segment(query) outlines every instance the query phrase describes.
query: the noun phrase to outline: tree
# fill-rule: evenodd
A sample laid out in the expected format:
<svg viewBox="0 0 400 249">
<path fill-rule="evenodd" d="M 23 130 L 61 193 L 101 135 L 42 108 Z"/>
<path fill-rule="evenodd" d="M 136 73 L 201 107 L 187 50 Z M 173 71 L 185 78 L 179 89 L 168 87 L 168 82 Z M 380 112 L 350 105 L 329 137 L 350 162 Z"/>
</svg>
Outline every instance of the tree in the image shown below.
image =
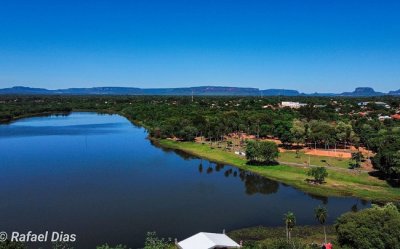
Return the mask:
<svg viewBox="0 0 400 249">
<path fill-rule="evenodd" d="M 171 239 L 165 240 L 167 239 L 162 238 L 158 238 L 156 232 L 148 232 L 146 238 L 145 243 L 145 247 L 142 249 L 166 249 L 170 247 L 171 245 Z"/>
<path fill-rule="evenodd" d="M 270 163 L 272 162 L 278 157 L 279 153 L 278 147 L 275 143 L 266 141 L 253 141 L 249 140 L 251 141 L 247 141 L 246 150 L 246 156 L 247 160 L 251 163 Z"/>
<path fill-rule="evenodd" d="M 400 214 L 395 205 L 389 203 L 382 207 L 374 205 L 372 208 L 362 210 L 358 212 L 352 212 L 346 213 L 340 216 L 335 223 L 335 227 L 337 234 L 337 238 L 340 246 L 347 248 L 374 249 L 400 249 Z"/>
<path fill-rule="evenodd" d="M 313 120 L 309 122 L 310 130 L 310 139 L 314 141 L 315 143 L 320 144 L 325 144 L 325 146 L 330 144 L 331 142 L 335 142 L 336 139 L 335 132 L 333 125 L 325 121 L 319 120 Z"/>
<path fill-rule="evenodd" d="M 293 141 L 292 133 L 290 132 L 292 123 L 288 121 L 278 120 L 276 121 L 274 121 L 274 136 L 278 137 L 279 139 L 283 144 L 285 146 Z"/>
<path fill-rule="evenodd" d="M 301 120 L 295 119 L 290 130 L 290 131 L 292 135 L 293 142 L 297 144 L 296 153 L 296 157 L 299 157 L 299 144 L 305 142 L 307 130 L 305 124 Z"/>
<path fill-rule="evenodd" d="M 379 130 L 378 134 L 374 137 L 369 140 L 373 149 L 373 150 L 377 152 L 372 161 L 375 168 L 386 174 L 387 178 L 393 180 L 400 181 L 400 131 L 394 128 L 393 129 L 383 130 L 384 129 Z"/>
<path fill-rule="evenodd" d="M 346 145 L 351 142 L 358 142 L 359 140 L 359 139 L 353 130 L 352 126 L 350 123 L 346 123 L 342 121 L 339 121 L 335 128 L 336 132 L 336 136 L 338 140 Z"/>
<path fill-rule="evenodd" d="M 294 227 L 295 227 L 296 223 L 296 218 L 293 212 L 287 212 L 284 216 L 284 218 L 286 230 L 287 241 L 289 242 L 291 239 L 291 232 Z"/>
<path fill-rule="evenodd" d="M 314 212 L 316 220 L 323 226 L 324 233 L 325 243 L 327 243 L 326 230 L 324 224 L 326 221 L 328 215 L 327 210 L 326 208 L 322 206 L 319 206 L 315 208 Z"/>
<path fill-rule="evenodd" d="M 192 141 L 194 140 L 196 136 L 198 131 L 196 127 L 192 126 L 186 126 L 178 132 L 179 139 L 180 138 L 186 141 Z"/>
<path fill-rule="evenodd" d="M 353 161 L 354 160 L 355 161 L 354 166 L 356 168 L 360 167 L 360 164 L 363 159 L 364 161 L 364 157 L 362 153 L 360 152 L 353 152 L 355 153 L 351 153 L 351 157 Z"/>
<path fill-rule="evenodd" d="M 27 247 L 26 245 L 21 242 L 12 242 L 9 240 L 5 240 L 7 241 L 0 242 L 0 249 L 26 249 Z"/>
<path fill-rule="evenodd" d="M 320 184 L 324 182 L 325 179 L 328 175 L 328 173 L 325 167 L 311 167 L 307 173 L 308 176 L 310 176 L 314 177 L 315 182 L 320 183 Z"/>
<path fill-rule="evenodd" d="M 294 119 L 293 122 L 292 126 L 290 130 L 291 134 L 292 134 L 293 142 L 297 144 L 298 146 L 300 143 L 304 143 L 306 135 L 306 128 L 304 122 L 300 121 L 302 120 Z"/>
</svg>

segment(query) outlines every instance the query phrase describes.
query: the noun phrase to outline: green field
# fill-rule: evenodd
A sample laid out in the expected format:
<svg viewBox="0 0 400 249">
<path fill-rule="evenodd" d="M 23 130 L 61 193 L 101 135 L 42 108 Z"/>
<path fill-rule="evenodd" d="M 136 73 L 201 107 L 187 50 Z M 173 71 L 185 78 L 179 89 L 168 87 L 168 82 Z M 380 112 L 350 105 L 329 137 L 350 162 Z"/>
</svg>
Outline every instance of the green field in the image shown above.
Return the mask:
<svg viewBox="0 0 400 249">
<path fill-rule="evenodd" d="M 318 156 L 308 155 L 303 152 L 299 152 L 298 156 L 297 154 L 296 156 L 296 152 L 291 151 L 287 151 L 283 153 L 280 153 L 278 160 L 284 162 L 297 163 L 302 164 L 306 164 L 310 163 L 311 165 L 326 166 L 332 166 L 347 169 L 349 168 L 351 161 L 352 160 L 342 158 L 338 158 L 323 156 Z"/>
<path fill-rule="evenodd" d="M 312 184 L 306 182 L 308 166 L 291 166 L 287 165 L 265 166 L 252 166 L 246 164 L 246 159 L 244 158 L 218 148 L 211 148 L 209 145 L 192 142 L 178 142 L 170 140 L 153 140 L 162 147 L 184 151 L 190 154 L 213 161 L 231 165 L 256 173 L 267 178 L 279 181 L 297 188 L 308 193 L 324 196 L 353 196 L 368 200 L 383 201 L 396 201 L 400 200 L 400 189 L 391 187 L 387 182 L 371 176 L 367 173 L 348 170 L 336 170 L 335 167 L 342 168 L 349 164 L 348 160 L 339 161 L 337 167 L 332 158 L 330 163 L 331 167 L 327 167 L 329 175 L 326 180 L 326 183 L 320 185 Z M 295 153 L 289 152 L 287 155 L 286 152 L 281 154 L 280 161 L 295 159 Z M 320 162 L 318 165 L 321 165 L 321 159 L 325 157 L 311 156 L 311 162 Z"/>
</svg>

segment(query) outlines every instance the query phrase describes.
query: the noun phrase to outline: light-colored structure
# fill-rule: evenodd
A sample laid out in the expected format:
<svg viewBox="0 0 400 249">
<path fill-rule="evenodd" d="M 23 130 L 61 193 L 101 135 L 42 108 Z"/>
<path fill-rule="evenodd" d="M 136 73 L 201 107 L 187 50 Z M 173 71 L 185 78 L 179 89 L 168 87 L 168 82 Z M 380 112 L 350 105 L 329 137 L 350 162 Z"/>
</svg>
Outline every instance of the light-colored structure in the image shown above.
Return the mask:
<svg viewBox="0 0 400 249">
<path fill-rule="evenodd" d="M 307 106 L 307 104 L 298 102 L 282 101 L 281 104 L 282 107 L 287 107 L 297 109 L 304 106 Z"/>
<path fill-rule="evenodd" d="M 233 248 L 238 248 L 242 247 L 226 235 L 225 234 L 209 233 L 201 232 L 199 233 L 194 235 L 176 244 L 178 248 L 183 249 L 202 249 Z"/>
<path fill-rule="evenodd" d="M 384 102 L 372 102 L 375 104 L 379 106 L 382 106 L 389 109 L 390 107 L 391 106 Z M 370 102 L 359 102 L 358 104 L 359 106 L 363 106 L 363 107 L 367 106 Z"/>
<path fill-rule="evenodd" d="M 378 119 L 381 121 L 388 119 L 391 119 L 391 117 L 386 115 L 382 115 L 378 116 Z"/>
</svg>

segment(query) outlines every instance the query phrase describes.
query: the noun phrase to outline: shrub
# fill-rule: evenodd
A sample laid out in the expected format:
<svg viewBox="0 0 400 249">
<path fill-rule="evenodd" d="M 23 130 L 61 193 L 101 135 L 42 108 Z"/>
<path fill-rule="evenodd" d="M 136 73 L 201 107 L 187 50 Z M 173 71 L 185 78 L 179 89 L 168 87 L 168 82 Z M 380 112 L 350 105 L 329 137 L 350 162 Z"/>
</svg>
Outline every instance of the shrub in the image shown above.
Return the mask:
<svg viewBox="0 0 400 249">
<path fill-rule="evenodd" d="M 278 148 L 276 144 L 272 142 L 262 141 L 264 142 L 254 141 L 249 141 L 247 142 L 246 151 L 246 156 L 247 160 L 251 163 L 270 163 L 274 161 L 278 156 L 279 152 Z"/>
<path fill-rule="evenodd" d="M 400 214 L 396 206 L 392 204 L 388 204 L 383 207 L 373 206 L 372 208 L 363 210 L 356 213 L 352 212 L 344 214 L 337 219 L 335 226 L 338 237 L 338 241 L 341 246 L 346 248 L 379 249 L 400 249 Z"/>
<path fill-rule="evenodd" d="M 315 177 L 314 178 L 315 182 L 319 183 L 323 183 L 325 179 L 328 175 L 328 173 L 325 167 L 313 167 L 311 168 L 310 168 L 307 174 L 309 176 Z"/>
</svg>

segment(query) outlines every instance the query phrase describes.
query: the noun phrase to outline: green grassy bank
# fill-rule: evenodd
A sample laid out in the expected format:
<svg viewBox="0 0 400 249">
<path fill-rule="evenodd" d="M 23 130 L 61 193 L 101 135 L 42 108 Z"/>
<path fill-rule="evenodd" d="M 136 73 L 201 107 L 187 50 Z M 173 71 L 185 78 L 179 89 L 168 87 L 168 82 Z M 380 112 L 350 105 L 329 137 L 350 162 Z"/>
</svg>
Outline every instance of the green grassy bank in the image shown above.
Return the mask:
<svg viewBox="0 0 400 249">
<path fill-rule="evenodd" d="M 223 151 L 222 149 L 212 148 L 208 145 L 192 142 L 179 142 L 162 139 L 153 141 L 163 147 L 178 150 L 206 159 L 216 162 L 232 165 L 238 168 L 256 173 L 267 178 L 279 181 L 292 186 L 308 193 L 324 196 L 352 196 L 368 200 L 381 201 L 396 201 L 400 200 L 400 189 L 391 187 L 386 181 L 370 176 L 367 172 L 345 171 L 338 171 L 333 169 L 327 168 L 329 175 L 324 184 L 320 185 L 311 184 L 307 182 L 307 167 L 282 165 L 270 166 L 251 166 L 246 164 L 246 159 L 229 152 Z"/>
<path fill-rule="evenodd" d="M 243 241 L 244 246 L 252 248 L 258 248 L 261 246 L 266 246 L 266 248 L 270 248 L 267 246 L 272 242 L 278 240 L 285 240 L 286 236 L 286 232 L 285 227 L 266 227 L 260 226 L 258 227 L 245 228 L 228 232 L 229 236 L 236 241 Z M 315 243 L 321 245 L 324 241 L 324 235 L 322 226 L 295 226 L 292 232 L 292 239 L 297 240 L 305 244 L 310 244 Z M 333 243 L 335 248 L 339 248 L 336 242 L 336 233 L 335 229 L 333 225 L 327 225 L 326 228 L 327 237 L 327 241 Z"/>
</svg>

